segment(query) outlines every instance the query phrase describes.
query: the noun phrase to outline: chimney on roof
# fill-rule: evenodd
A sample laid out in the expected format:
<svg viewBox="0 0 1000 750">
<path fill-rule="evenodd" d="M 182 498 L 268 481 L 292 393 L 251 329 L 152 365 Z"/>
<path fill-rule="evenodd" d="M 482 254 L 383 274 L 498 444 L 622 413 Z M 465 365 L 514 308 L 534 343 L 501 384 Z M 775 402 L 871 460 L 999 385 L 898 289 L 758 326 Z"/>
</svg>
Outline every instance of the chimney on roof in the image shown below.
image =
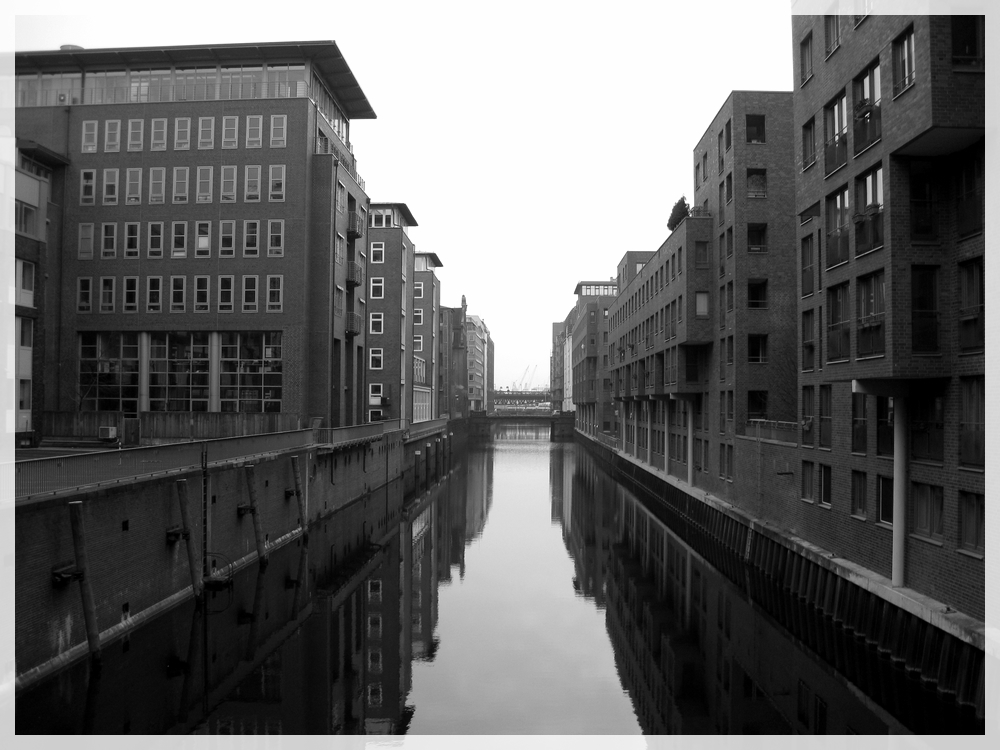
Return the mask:
<svg viewBox="0 0 1000 750">
<path fill-rule="evenodd" d="M 60 51 L 79 50 L 83 50 L 84 48 L 80 46 L 71 44 L 65 44 L 60 46 Z"/>
</svg>

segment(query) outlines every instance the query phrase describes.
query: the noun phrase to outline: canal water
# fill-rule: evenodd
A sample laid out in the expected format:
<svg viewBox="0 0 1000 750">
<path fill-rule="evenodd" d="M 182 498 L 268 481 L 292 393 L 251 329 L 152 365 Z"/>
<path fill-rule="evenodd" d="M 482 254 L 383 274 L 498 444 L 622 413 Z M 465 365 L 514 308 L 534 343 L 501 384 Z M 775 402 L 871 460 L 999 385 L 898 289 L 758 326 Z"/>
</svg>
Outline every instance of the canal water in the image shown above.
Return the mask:
<svg viewBox="0 0 1000 750">
<path fill-rule="evenodd" d="M 967 709 L 940 700 L 935 692 L 853 643 L 837 641 L 841 660 L 831 665 L 808 647 L 809 617 L 785 618 L 752 601 L 746 583 L 725 577 L 682 531 L 669 528 L 645 502 L 613 481 L 578 444 L 550 442 L 546 429 L 514 425 L 496 429 L 491 442 L 470 445 L 451 475 L 419 498 L 404 498 L 398 482 L 311 526 L 308 537 L 273 552 L 266 566 L 241 570 L 226 589 L 208 593 L 201 607 L 190 600 L 105 648 L 100 669 L 82 661 L 16 696 L 17 733 L 403 734 L 930 733 L 983 732 L 983 721 Z"/>
</svg>

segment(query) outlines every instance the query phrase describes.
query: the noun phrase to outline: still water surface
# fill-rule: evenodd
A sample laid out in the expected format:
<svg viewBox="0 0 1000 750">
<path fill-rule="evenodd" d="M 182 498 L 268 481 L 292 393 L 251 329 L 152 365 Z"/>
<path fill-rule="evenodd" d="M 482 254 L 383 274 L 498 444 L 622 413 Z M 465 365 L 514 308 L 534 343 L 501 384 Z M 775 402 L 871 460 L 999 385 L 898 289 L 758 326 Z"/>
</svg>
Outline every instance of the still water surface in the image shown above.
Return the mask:
<svg viewBox="0 0 1000 750">
<path fill-rule="evenodd" d="M 764 611 L 630 493 L 614 482 L 581 447 L 570 443 L 549 443 L 547 431 L 514 427 L 496 432 L 492 443 L 471 446 L 451 476 L 420 499 L 404 499 L 398 484 L 381 489 L 362 504 L 313 524 L 309 540 L 276 550 L 264 571 L 254 567 L 237 574 L 232 590 L 210 594 L 201 608 L 190 601 L 107 648 L 99 674 L 80 663 L 17 697 L 17 732 L 242 733 L 585 734 L 981 731 L 982 723 L 862 659 L 857 672 L 872 689 L 862 691 Z"/>
</svg>

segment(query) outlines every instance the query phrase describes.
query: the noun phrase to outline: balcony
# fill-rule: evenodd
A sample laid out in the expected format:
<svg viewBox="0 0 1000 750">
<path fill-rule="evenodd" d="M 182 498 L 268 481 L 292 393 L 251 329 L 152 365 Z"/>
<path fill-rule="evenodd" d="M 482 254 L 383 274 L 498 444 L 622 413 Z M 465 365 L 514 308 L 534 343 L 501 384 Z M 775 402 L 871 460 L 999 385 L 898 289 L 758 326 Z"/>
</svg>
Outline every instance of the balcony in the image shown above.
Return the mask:
<svg viewBox="0 0 1000 750">
<path fill-rule="evenodd" d="M 885 328 L 884 323 L 885 313 L 881 312 L 863 316 L 858 321 L 857 345 L 859 357 L 870 356 L 885 353 Z"/>
<path fill-rule="evenodd" d="M 364 286 L 365 280 L 364 273 L 364 269 L 358 261 L 350 261 L 347 265 L 347 282 L 348 286 Z"/>
<path fill-rule="evenodd" d="M 883 215 L 880 207 L 863 214 L 858 214 L 854 216 L 855 234 L 855 254 L 858 255 L 884 246 Z"/>
<path fill-rule="evenodd" d="M 827 269 L 848 261 L 849 257 L 849 230 L 846 225 L 835 229 L 828 233 L 827 240 Z"/>
<path fill-rule="evenodd" d="M 824 150 L 825 162 L 825 174 L 829 175 L 847 163 L 847 143 L 846 132 L 842 132 L 837 134 L 826 142 Z"/>
<path fill-rule="evenodd" d="M 853 131 L 854 141 L 854 150 L 855 156 L 881 138 L 881 111 L 880 102 L 872 103 L 865 99 L 860 101 L 856 106 L 854 112 L 854 127 Z"/>
<path fill-rule="evenodd" d="M 305 81 L 264 81 L 229 83 L 218 82 L 164 84 L 137 81 L 129 86 L 81 89 L 77 88 L 52 90 L 18 89 L 17 107 L 31 107 L 141 103 L 288 98 L 309 98 L 309 87 Z"/>
<path fill-rule="evenodd" d="M 347 336 L 355 336 L 360 334 L 362 329 L 362 319 L 360 314 L 355 312 L 351 312 L 346 315 L 345 326 L 345 332 Z"/>
<path fill-rule="evenodd" d="M 796 422 L 786 422 L 763 419 L 749 418 L 742 431 L 736 433 L 746 437 L 763 440 L 768 440 L 791 443 L 797 443 L 799 426 Z"/>
<path fill-rule="evenodd" d="M 361 213 L 357 211 L 351 211 L 348 216 L 348 223 L 347 236 L 348 240 L 353 240 L 361 238 L 364 235 L 365 227 L 364 219 Z"/>
<path fill-rule="evenodd" d="M 842 321 L 828 325 L 828 341 L 827 362 L 846 360 L 850 358 L 850 321 Z"/>
<path fill-rule="evenodd" d="M 413 360 L 413 384 L 417 386 L 422 386 L 426 387 L 433 384 L 428 380 L 426 362 L 423 358 L 415 356 Z"/>
<path fill-rule="evenodd" d="M 334 139 L 321 136 L 315 138 L 315 154 L 320 155 L 326 154 L 335 156 L 347 170 L 362 190 L 365 190 L 365 181 L 358 175 L 356 160 L 349 146 L 345 145 L 339 138 Z"/>
</svg>

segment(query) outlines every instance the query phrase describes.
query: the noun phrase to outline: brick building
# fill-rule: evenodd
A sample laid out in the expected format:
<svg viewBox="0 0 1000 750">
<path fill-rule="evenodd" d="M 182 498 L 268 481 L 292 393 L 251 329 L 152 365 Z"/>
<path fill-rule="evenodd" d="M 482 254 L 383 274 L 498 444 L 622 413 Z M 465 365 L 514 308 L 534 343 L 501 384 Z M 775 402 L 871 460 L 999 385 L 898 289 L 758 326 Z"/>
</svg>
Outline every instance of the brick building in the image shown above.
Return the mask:
<svg viewBox="0 0 1000 750">
<path fill-rule="evenodd" d="M 51 198 L 63 207 L 57 221 L 64 245 L 49 279 L 51 297 L 62 301 L 49 320 L 42 410 L 53 419 L 97 433 L 96 425 L 146 419 L 143 438 L 153 431 L 166 438 L 242 429 L 293 428 L 316 416 L 332 427 L 363 421 L 364 350 L 362 264 L 356 242 L 365 235 L 368 201 L 350 144 L 350 121 L 376 116 L 334 42 L 281 43 L 86 50 L 78 48 L 16 53 L 17 134 L 68 158 L 60 195 Z"/>
<path fill-rule="evenodd" d="M 440 331 L 440 282 L 435 273 L 435 269 L 443 265 L 437 255 L 432 253 L 416 253 L 414 257 L 413 314 L 413 391 L 410 420 L 416 422 L 437 418 L 440 410 L 440 396 L 438 390 L 440 361 L 438 342 Z"/>
<path fill-rule="evenodd" d="M 462 306 L 458 308 L 441 307 L 441 334 L 439 338 L 439 349 L 441 366 L 439 372 L 439 406 L 442 416 L 449 413 L 452 419 L 467 418 L 469 414 L 468 383 L 468 352 L 466 330 L 466 298 L 462 295 Z"/>
<path fill-rule="evenodd" d="M 575 319 L 571 334 L 572 398 L 576 414 L 576 429 L 590 435 L 611 431 L 614 420 L 610 383 L 606 374 L 608 363 L 608 331 L 609 309 L 617 292 L 617 285 L 612 281 L 582 281 L 574 288 L 577 299 Z"/>
<path fill-rule="evenodd" d="M 489 330 L 484 321 L 478 315 L 466 315 L 466 333 L 468 365 L 467 390 L 470 411 L 484 411 L 488 409 L 489 393 L 492 389 L 490 356 L 491 352 Z"/>
</svg>

